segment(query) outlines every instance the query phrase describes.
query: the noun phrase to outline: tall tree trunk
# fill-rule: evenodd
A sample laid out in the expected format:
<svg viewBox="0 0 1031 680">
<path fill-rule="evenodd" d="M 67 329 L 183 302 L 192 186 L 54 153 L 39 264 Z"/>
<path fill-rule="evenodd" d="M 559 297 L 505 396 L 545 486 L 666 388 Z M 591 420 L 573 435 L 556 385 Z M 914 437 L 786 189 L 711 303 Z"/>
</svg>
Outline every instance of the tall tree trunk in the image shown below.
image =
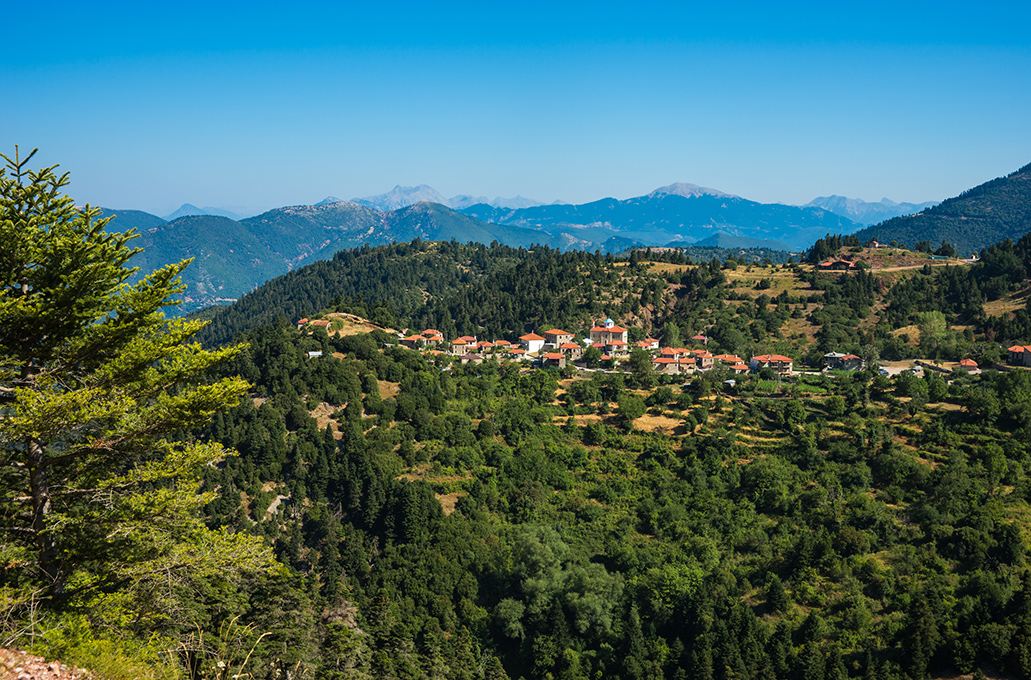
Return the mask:
<svg viewBox="0 0 1031 680">
<path fill-rule="evenodd" d="M 60 593 L 64 585 L 64 576 L 58 557 L 58 553 L 54 539 L 48 531 L 51 511 L 51 495 L 44 446 L 36 439 L 30 439 L 26 442 L 28 457 L 28 464 L 33 511 L 32 522 L 32 530 L 35 536 L 40 568 L 52 582 L 50 589 L 52 593 Z"/>
</svg>

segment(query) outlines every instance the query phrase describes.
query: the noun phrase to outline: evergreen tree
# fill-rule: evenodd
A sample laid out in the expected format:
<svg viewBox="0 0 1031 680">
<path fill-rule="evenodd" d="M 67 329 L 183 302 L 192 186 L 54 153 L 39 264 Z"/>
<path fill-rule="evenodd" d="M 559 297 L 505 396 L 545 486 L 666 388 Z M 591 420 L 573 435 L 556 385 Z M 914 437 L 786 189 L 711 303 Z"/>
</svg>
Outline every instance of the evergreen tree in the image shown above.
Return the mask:
<svg viewBox="0 0 1031 680">
<path fill-rule="evenodd" d="M 226 575 L 271 563 L 259 540 L 205 529 L 197 511 L 215 496 L 198 492 L 198 476 L 209 464 L 231 453 L 220 445 L 175 441 L 175 433 L 206 424 L 214 413 L 235 404 L 248 385 L 237 377 L 206 384 L 200 378 L 208 369 L 239 354 L 239 346 L 209 353 L 186 343 L 203 323 L 166 320 L 160 311 L 181 289 L 177 277 L 188 261 L 162 268 L 133 285 L 126 283 L 134 272 L 126 263 L 137 252 L 128 245 L 134 234 L 107 233 L 94 208 L 78 208 L 62 191 L 68 175 L 56 176 L 53 167 L 31 172 L 17 153 L 0 172 L 0 406 L 0 451 L 3 458 L 2 486 L 10 505 L 0 521 L 5 541 L 0 557 L 6 565 L 21 564 L 19 570 L 4 569 L 6 583 L 16 571 L 27 577 L 18 585 L 45 594 L 51 606 L 73 601 L 86 604 L 96 594 L 118 590 L 135 598 L 137 604 L 161 611 L 174 589 L 168 586 L 187 576 Z"/>
</svg>

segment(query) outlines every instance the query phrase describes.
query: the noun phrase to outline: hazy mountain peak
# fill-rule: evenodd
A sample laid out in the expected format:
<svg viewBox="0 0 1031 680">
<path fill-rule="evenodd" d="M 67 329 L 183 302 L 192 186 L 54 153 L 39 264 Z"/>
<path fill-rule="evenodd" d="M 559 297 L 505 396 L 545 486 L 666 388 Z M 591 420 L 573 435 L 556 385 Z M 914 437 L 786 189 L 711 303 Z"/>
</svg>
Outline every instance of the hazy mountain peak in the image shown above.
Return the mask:
<svg viewBox="0 0 1031 680">
<path fill-rule="evenodd" d="M 345 200 L 333 196 L 329 196 L 315 204 L 317 206 L 329 205 L 337 203 L 345 202 Z"/>
<path fill-rule="evenodd" d="M 719 197 L 736 198 L 736 196 L 722 192 L 718 190 L 689 183 L 682 183 L 678 182 L 667 186 L 658 188 L 647 195 L 649 198 L 664 195 L 676 195 L 685 197 L 712 196 Z"/>
<path fill-rule="evenodd" d="M 448 205 L 448 199 L 428 185 L 421 185 L 414 187 L 406 187 L 398 185 L 385 194 L 352 199 L 356 203 L 382 211 L 390 211 L 409 206 L 422 201 L 426 201 Z"/>
<path fill-rule="evenodd" d="M 224 217 L 238 221 L 244 217 L 236 213 L 222 208 L 208 207 L 200 208 L 188 203 L 184 203 L 180 208 L 163 218 L 167 221 L 171 221 L 180 217 L 189 216 L 210 215 Z"/>
<path fill-rule="evenodd" d="M 936 201 L 917 204 L 909 203 L 898 203 L 887 198 L 883 198 L 878 202 L 868 202 L 858 199 L 835 195 L 824 197 L 818 197 L 803 206 L 820 208 L 854 221 L 865 226 L 878 223 L 891 218 L 918 213 L 927 208 L 936 205 Z"/>
</svg>

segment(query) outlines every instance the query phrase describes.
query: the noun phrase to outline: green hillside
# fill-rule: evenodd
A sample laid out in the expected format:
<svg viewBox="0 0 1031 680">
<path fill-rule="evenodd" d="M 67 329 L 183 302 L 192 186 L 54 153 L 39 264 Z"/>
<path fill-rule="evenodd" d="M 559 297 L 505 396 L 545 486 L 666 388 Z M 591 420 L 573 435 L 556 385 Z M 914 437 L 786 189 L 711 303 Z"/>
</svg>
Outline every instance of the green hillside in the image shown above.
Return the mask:
<svg viewBox="0 0 1031 680">
<path fill-rule="evenodd" d="M 114 217 L 107 227 L 108 231 L 123 232 L 134 229 L 141 234 L 160 227 L 167 222 L 163 218 L 138 210 L 118 210 L 107 208 L 101 208 L 101 218 Z"/>
<path fill-rule="evenodd" d="M 882 243 L 896 242 L 911 247 L 925 240 L 936 248 L 944 241 L 953 245 L 959 254 L 966 256 L 976 254 L 983 248 L 1006 239 L 1016 241 L 1031 230 L 1031 163 L 1010 174 L 987 182 L 915 215 L 895 218 L 855 233 L 862 243 L 874 238 Z"/>
</svg>

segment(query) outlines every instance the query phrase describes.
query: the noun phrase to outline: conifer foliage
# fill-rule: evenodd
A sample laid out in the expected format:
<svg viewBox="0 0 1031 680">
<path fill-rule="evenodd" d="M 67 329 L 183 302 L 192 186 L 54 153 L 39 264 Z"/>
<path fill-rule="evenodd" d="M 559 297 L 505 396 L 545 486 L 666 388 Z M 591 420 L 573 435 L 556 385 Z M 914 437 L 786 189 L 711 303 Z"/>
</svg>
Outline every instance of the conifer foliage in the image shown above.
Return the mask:
<svg viewBox="0 0 1031 680">
<path fill-rule="evenodd" d="M 125 264 L 136 251 L 128 245 L 134 234 L 107 234 L 95 208 L 79 208 L 62 190 L 69 178 L 48 168 L 32 172 L 17 152 L 0 172 L 0 390 L 0 482 L 4 493 L 0 512 L 0 579 L 5 605 L 17 607 L 18 593 L 31 593 L 54 605 L 89 604 L 92 599 L 118 591 L 138 605 L 159 611 L 185 574 L 228 573 L 269 564 L 268 554 L 255 539 L 206 530 L 196 510 L 213 499 L 211 494 L 198 494 L 197 476 L 207 465 L 231 453 L 219 445 L 176 441 L 175 433 L 205 424 L 215 411 L 235 404 L 248 386 L 240 377 L 204 383 L 198 378 L 211 367 L 238 354 L 238 346 L 207 353 L 188 341 L 202 323 L 166 320 L 160 310 L 180 291 L 178 277 L 187 261 L 159 269 L 134 286 L 126 283 L 134 271 Z"/>
</svg>

